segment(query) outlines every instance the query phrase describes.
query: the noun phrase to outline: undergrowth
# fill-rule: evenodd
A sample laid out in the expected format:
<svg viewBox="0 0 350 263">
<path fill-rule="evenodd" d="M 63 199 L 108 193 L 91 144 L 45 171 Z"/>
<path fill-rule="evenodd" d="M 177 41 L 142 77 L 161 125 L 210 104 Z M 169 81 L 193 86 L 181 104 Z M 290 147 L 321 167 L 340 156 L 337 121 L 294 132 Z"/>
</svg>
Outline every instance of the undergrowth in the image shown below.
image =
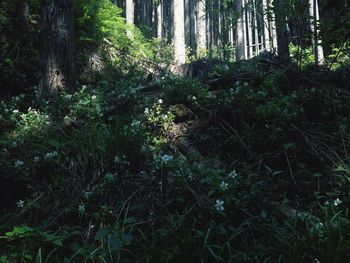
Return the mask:
<svg viewBox="0 0 350 263">
<path fill-rule="evenodd" d="M 49 263 L 102 262 L 283 262 L 348 263 L 350 244 L 349 197 L 350 169 L 349 94 L 329 84 L 297 83 L 282 66 L 270 70 L 261 65 L 259 58 L 227 65 L 219 62 L 207 75 L 207 80 L 176 77 L 167 71 L 172 55 L 169 48 L 154 40 L 145 38 L 137 27 L 126 26 L 119 9 L 109 1 L 90 1 L 77 1 L 78 65 L 90 65 L 79 69 L 79 88 L 73 93 L 58 91 L 47 102 L 38 97 L 36 85 L 15 96 L 9 96 L 0 102 L 0 263 L 25 262 Z M 18 61 L 12 57 L 0 64 L 4 79 L 20 78 Z M 296 68 L 303 74 L 312 71 L 312 51 L 306 51 L 299 60 L 294 46 Z M 346 66 L 348 55 L 345 50 L 335 50 L 329 59 L 330 71 Z M 29 52 L 25 54 L 36 65 L 35 41 L 27 43 Z M 223 86 L 210 86 L 210 79 L 229 79 L 233 76 L 239 76 Z M 7 18 L 0 9 L 0 28 L 7 28 Z M 231 59 L 232 48 L 227 46 L 227 56 Z M 0 43 L 15 41 L 0 37 Z"/>
<path fill-rule="evenodd" d="M 349 206 L 349 159 L 348 106 L 347 99 L 327 87 L 300 87 L 292 89 L 283 81 L 284 73 L 277 71 L 261 80 L 236 81 L 226 88 L 213 91 L 199 82 L 169 76 L 152 81 L 160 90 L 146 96 L 138 87 L 139 78 L 122 79 L 118 81 L 105 79 L 96 85 L 85 85 L 73 94 L 58 92 L 51 101 L 40 101 L 34 89 L 2 102 L 0 112 L 1 120 L 1 237 L 0 262 L 258 262 L 346 262 L 349 255 L 350 237 Z M 176 141 L 173 129 L 177 125 L 185 125 L 188 130 L 184 135 L 201 154 L 195 158 L 187 153 Z"/>
</svg>

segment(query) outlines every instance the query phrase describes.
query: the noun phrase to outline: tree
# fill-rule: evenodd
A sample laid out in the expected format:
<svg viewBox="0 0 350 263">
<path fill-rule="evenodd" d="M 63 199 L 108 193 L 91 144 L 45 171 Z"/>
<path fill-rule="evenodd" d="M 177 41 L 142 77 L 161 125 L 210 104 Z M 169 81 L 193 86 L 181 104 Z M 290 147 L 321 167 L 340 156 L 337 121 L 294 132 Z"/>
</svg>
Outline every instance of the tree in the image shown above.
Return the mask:
<svg viewBox="0 0 350 263">
<path fill-rule="evenodd" d="M 41 78 L 39 86 L 40 94 L 44 97 L 48 97 L 54 90 L 63 89 L 73 90 L 75 81 L 74 37 L 74 23 L 73 0 L 41 0 L 41 23 L 40 27 L 41 31 L 41 35 L 40 39 L 41 45 L 40 56 Z"/>
<path fill-rule="evenodd" d="M 246 37 L 245 22 L 246 24 L 245 17 L 245 13 L 243 10 L 243 5 L 242 0 L 236 0 L 236 11 L 238 16 L 236 28 L 236 60 L 242 60 L 247 58 L 246 47 Z"/>
<path fill-rule="evenodd" d="M 135 5 L 134 0 L 126 0 L 126 23 L 129 24 L 134 24 L 135 20 Z"/>
<path fill-rule="evenodd" d="M 185 36 L 184 15 L 184 1 L 182 0 L 175 0 L 174 3 L 174 48 L 175 64 L 184 64 L 186 60 Z"/>
<path fill-rule="evenodd" d="M 277 55 L 284 59 L 288 59 L 290 58 L 289 47 L 289 33 L 287 28 L 286 11 L 286 4 L 284 1 L 278 0 L 274 0 L 273 2 L 274 8 L 275 20 L 277 35 Z"/>
<path fill-rule="evenodd" d="M 157 18 L 157 34 L 158 40 L 162 40 L 163 36 L 163 0 L 159 0 L 159 2 L 157 4 L 156 14 Z"/>
<path fill-rule="evenodd" d="M 201 52 L 206 51 L 207 45 L 207 39 L 206 20 L 206 0 L 198 0 L 196 10 L 197 8 L 197 19 L 196 36 L 197 54 L 198 56 Z"/>
<path fill-rule="evenodd" d="M 16 9 L 16 11 L 18 19 L 18 28 L 21 33 L 27 33 L 29 29 L 30 25 L 29 24 L 29 6 L 28 1 L 24 0 L 19 0 L 21 1 L 17 2 Z"/>
<path fill-rule="evenodd" d="M 319 15 L 318 1 L 316 0 L 309 0 L 309 14 L 311 19 L 310 24 L 311 31 L 312 35 L 312 40 L 314 55 L 315 59 L 315 63 L 318 64 L 323 61 L 323 49 L 319 40 L 319 31 L 318 27 Z"/>
</svg>

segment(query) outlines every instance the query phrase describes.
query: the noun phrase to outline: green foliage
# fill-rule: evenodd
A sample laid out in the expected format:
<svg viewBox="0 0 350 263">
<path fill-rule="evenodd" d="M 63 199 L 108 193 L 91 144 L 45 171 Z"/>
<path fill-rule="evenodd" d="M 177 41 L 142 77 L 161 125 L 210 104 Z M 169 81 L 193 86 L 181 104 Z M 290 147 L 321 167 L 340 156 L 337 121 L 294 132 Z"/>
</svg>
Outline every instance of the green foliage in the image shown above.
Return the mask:
<svg viewBox="0 0 350 263">
<path fill-rule="evenodd" d="M 26 88 L 23 94 L 6 97 L 0 104 L 0 262 L 65 262 L 287 262 L 323 262 L 342 263 L 348 260 L 350 223 L 349 219 L 350 137 L 348 97 L 338 93 L 328 86 L 294 86 L 286 69 L 265 70 L 258 59 L 231 64 L 219 63 L 213 67 L 204 81 L 173 76 L 168 72 L 160 76 L 155 73 L 145 80 L 142 68 L 155 67 L 172 59 L 172 48 L 142 35 L 142 30 L 126 24 L 119 9 L 108 0 L 76 1 L 78 57 L 82 67 L 95 58 L 101 58 L 102 74 L 94 81 L 87 81 L 74 92 L 57 91 L 48 101 L 38 98 L 37 87 Z M 0 30 L 7 29 L 0 39 L 6 57 L 1 62 L 0 69 L 7 80 L 22 76 L 19 65 L 28 58 L 34 64 L 39 50 L 34 42 L 28 43 L 19 36 L 8 37 L 14 25 L 9 17 L 14 7 L 14 1 L 2 1 L 0 5 Z M 304 70 L 314 63 L 312 51 L 291 46 L 294 61 Z M 335 70 L 348 63 L 347 44 L 343 48 L 334 50 L 327 63 Z M 216 47 L 212 54 L 230 60 L 234 51 L 231 46 Z M 205 80 L 220 79 L 231 80 L 221 86 L 205 85 Z M 25 44 L 18 57 L 9 52 L 14 43 Z M 34 0 L 29 2 L 35 20 L 39 2 Z M 224 10 L 230 10 L 232 1 L 223 1 Z M 291 0 L 284 7 L 288 14 Z"/>
<path fill-rule="evenodd" d="M 124 18 L 121 16 L 122 10 L 108 0 L 97 1 L 95 0 L 91 0 L 87 1 L 76 1 L 76 9 L 81 11 L 78 15 L 79 40 L 82 46 L 88 45 L 97 48 L 99 51 L 108 62 L 125 67 L 128 63 L 132 63 L 133 61 L 154 59 L 156 57 L 158 42 L 154 39 L 147 39 L 138 28 L 132 25 L 127 25 Z"/>
<path fill-rule="evenodd" d="M 309 66 L 314 64 L 315 62 L 315 57 L 312 48 L 308 48 L 302 47 L 296 45 L 290 44 L 289 48 L 290 50 L 291 57 L 293 62 L 297 65 L 302 69 L 306 69 Z"/>
<path fill-rule="evenodd" d="M 350 63 L 350 42 L 346 42 L 342 47 L 338 48 L 337 48 L 333 46 L 332 51 L 332 53 L 328 56 L 327 61 L 330 66 L 331 70 L 335 70 L 340 69 L 349 65 Z"/>
</svg>

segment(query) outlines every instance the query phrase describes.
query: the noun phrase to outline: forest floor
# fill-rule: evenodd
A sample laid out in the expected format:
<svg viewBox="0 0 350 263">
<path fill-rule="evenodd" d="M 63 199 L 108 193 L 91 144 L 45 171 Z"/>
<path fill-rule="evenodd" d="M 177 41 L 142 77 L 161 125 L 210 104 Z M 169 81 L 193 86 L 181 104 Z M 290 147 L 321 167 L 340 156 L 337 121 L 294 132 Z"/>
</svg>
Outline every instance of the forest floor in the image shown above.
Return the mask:
<svg viewBox="0 0 350 263">
<path fill-rule="evenodd" d="M 129 69 L 120 73 L 111 72 L 94 84 L 84 85 L 72 95 L 61 90 L 49 101 L 40 100 L 35 89 L 0 102 L 0 167 L 1 173 L 0 196 L 0 262 L 251 262 L 309 262 L 346 263 L 350 255 L 350 220 L 349 216 L 350 194 L 350 139 L 348 70 L 328 71 L 321 67 L 310 67 L 304 71 L 267 53 L 251 60 L 229 64 L 213 60 L 198 61 L 176 70 L 183 78 L 167 72 L 148 76 L 135 69 Z"/>
</svg>

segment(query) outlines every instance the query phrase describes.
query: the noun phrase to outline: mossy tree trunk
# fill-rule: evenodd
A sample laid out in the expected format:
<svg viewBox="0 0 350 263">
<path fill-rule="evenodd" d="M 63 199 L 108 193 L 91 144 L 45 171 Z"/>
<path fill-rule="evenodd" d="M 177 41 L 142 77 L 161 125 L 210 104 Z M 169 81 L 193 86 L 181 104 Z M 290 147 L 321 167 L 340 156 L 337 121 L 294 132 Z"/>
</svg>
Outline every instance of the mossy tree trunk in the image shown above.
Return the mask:
<svg viewBox="0 0 350 263">
<path fill-rule="evenodd" d="M 40 63 L 41 69 L 40 92 L 41 96 L 45 98 L 49 96 L 53 91 L 61 89 L 73 90 L 75 81 L 74 37 L 74 21 L 73 0 L 41 0 L 41 36 Z"/>
</svg>

